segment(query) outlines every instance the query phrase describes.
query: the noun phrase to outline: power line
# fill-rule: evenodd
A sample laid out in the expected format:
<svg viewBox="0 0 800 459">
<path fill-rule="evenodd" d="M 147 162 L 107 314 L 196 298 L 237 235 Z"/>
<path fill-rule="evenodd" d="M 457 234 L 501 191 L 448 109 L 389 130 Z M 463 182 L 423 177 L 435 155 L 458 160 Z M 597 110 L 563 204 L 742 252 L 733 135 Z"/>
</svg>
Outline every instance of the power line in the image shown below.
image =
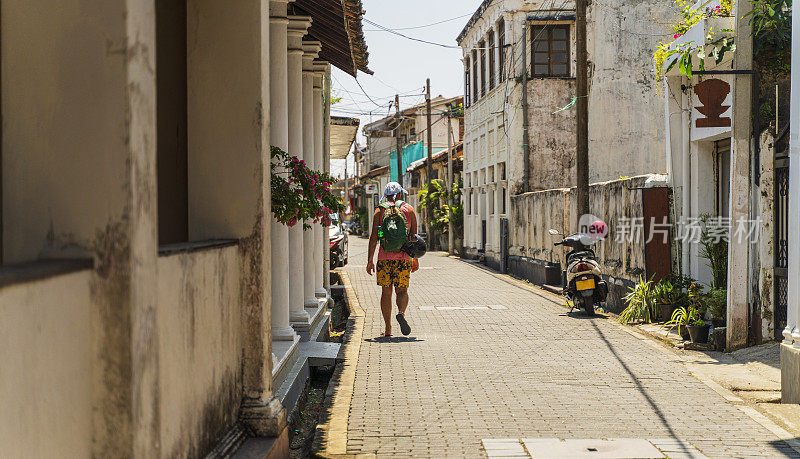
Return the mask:
<svg viewBox="0 0 800 459">
<path fill-rule="evenodd" d="M 428 44 L 437 46 L 449 49 L 461 49 L 461 46 L 449 45 L 443 44 L 417 38 L 406 35 L 389 28 L 376 23 L 365 18 L 363 18 L 363 21 L 378 28 L 382 30 L 399 36 L 410 40 Z"/>
<path fill-rule="evenodd" d="M 449 22 L 469 16 L 470 16 L 474 13 L 468 13 L 463 15 L 448 19 L 443 20 L 436 22 L 424 25 L 410 27 L 396 28 L 391 29 L 393 30 L 408 30 L 425 28 Z M 388 31 L 384 29 L 377 29 L 375 30 L 364 30 L 367 31 Z"/>
</svg>

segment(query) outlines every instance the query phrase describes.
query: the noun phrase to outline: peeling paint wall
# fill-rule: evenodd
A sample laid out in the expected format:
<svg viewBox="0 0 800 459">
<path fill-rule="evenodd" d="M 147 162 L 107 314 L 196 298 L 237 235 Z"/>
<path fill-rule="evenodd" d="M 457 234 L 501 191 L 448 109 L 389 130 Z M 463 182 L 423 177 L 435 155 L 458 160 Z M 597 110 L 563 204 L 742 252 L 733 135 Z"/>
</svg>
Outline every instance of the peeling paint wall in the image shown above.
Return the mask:
<svg viewBox="0 0 800 459">
<path fill-rule="evenodd" d="M 658 82 L 653 75 L 652 54 L 659 42 L 672 40 L 671 31 L 662 24 L 674 19 L 674 6 L 669 2 L 650 0 L 611 0 L 600 3 L 592 3 L 588 12 L 587 33 L 590 68 L 589 120 L 590 182 L 614 180 L 619 177 L 668 172 L 664 154 L 665 130 L 663 95 L 657 91 Z"/>
<path fill-rule="evenodd" d="M 239 256 L 237 246 L 161 257 L 158 261 L 158 319 L 160 358 L 160 374 L 161 446 L 164 457 L 199 457 L 211 449 L 216 441 L 235 421 L 242 393 L 241 364 L 242 342 L 239 297 Z"/>
<path fill-rule="evenodd" d="M 528 82 L 529 114 L 530 172 L 529 189 L 534 191 L 571 186 L 575 184 L 575 147 L 576 123 L 573 108 L 556 112 L 561 107 L 567 106 L 575 95 L 575 80 L 571 78 L 535 78 Z M 590 165 L 599 162 L 590 158 Z M 519 187 L 512 188 L 512 193 L 519 191 Z"/>
<path fill-rule="evenodd" d="M 762 325 L 762 336 L 765 341 L 775 338 L 775 287 L 774 283 L 775 247 L 774 207 L 775 209 L 774 168 L 775 142 L 773 133 L 767 129 L 760 137 L 761 147 L 761 168 L 760 185 L 758 189 L 759 197 L 758 209 L 762 223 L 758 246 L 758 270 L 755 274 L 761 311 Z"/>
<path fill-rule="evenodd" d="M 626 179 L 592 184 L 590 188 L 590 207 L 592 214 L 604 220 L 610 229 L 609 237 L 593 246 L 605 274 L 611 279 L 609 302 L 618 308 L 629 284 L 645 273 L 645 254 L 644 239 L 616 242 L 617 236 L 619 217 L 644 218 L 641 191 L 634 188 L 643 187 L 650 176 L 639 176 Z M 573 200 L 574 188 L 560 188 L 521 194 L 511 198 L 512 219 L 510 223 L 509 248 L 510 255 L 560 264 L 563 270 L 567 250 L 552 245 L 559 240 L 548 233 L 549 228 L 556 229 L 566 234 L 570 234 L 576 231 L 575 205 Z"/>
<path fill-rule="evenodd" d="M 0 447 L 3 457 L 50 457 L 56 452 L 62 457 L 90 457 L 92 437 L 91 407 L 92 393 L 92 341 L 90 325 L 91 311 L 89 296 L 90 271 L 83 271 L 3 288 L 0 298 L 0 406 Z"/>
</svg>

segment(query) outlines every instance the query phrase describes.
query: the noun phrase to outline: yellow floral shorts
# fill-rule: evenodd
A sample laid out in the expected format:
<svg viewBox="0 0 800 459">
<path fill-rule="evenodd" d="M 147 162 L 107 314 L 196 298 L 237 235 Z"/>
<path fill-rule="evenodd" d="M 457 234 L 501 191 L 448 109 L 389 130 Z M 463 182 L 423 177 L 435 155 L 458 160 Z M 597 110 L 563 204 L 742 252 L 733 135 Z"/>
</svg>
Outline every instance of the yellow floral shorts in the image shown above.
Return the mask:
<svg viewBox="0 0 800 459">
<path fill-rule="evenodd" d="M 390 287 L 394 285 L 397 288 L 404 289 L 408 288 L 410 281 L 410 276 L 412 264 L 411 260 L 398 259 L 394 260 L 379 260 L 377 263 L 377 285 L 384 287 Z"/>
</svg>

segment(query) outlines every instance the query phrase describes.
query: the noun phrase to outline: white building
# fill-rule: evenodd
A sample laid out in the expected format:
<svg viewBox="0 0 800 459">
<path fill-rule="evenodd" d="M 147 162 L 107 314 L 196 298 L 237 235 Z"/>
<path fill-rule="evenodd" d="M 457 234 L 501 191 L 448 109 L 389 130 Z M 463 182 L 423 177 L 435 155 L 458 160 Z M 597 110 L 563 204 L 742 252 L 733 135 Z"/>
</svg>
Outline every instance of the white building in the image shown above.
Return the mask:
<svg viewBox="0 0 800 459">
<path fill-rule="evenodd" d="M 495 1 L 485 0 L 456 39 L 463 50 L 465 95 L 464 174 L 465 226 L 464 244 L 468 255 L 485 257 L 487 263 L 496 267 L 501 265 L 501 219 L 513 217 L 514 212 L 511 196 L 527 192 L 573 186 L 575 182 L 575 122 L 573 105 L 575 100 L 575 22 L 574 1 L 566 0 L 558 5 L 542 1 L 516 0 Z M 632 6 L 615 1 L 591 4 L 588 14 L 588 47 L 590 64 L 589 123 L 590 151 L 590 181 L 595 182 L 666 171 L 666 163 L 658 148 L 664 141 L 663 110 L 651 69 L 651 53 L 662 36 L 654 36 L 655 28 L 641 27 L 659 15 L 671 15 L 668 3 L 650 1 Z M 527 72 L 528 86 L 523 88 L 523 72 Z"/>
<path fill-rule="evenodd" d="M 371 228 L 372 216 L 379 203 L 382 192 L 388 182 L 397 179 L 396 173 L 391 171 L 396 170 L 397 134 L 400 138 L 403 165 L 402 176 L 403 187 L 416 189 L 420 184 L 411 182 L 411 175 L 407 170 L 412 162 L 427 156 L 428 137 L 427 128 L 427 104 L 423 103 L 402 110 L 397 113 L 363 126 L 363 132 L 366 138 L 366 147 L 360 155 L 362 160 L 360 167 L 362 173 L 360 179 L 362 185 L 373 184 L 377 192 L 372 194 L 362 194 L 359 205 L 365 205 Z M 446 98 L 441 96 L 431 98 L 431 121 L 432 151 L 435 154 L 448 147 L 447 116 L 451 105 L 462 103 L 462 96 Z M 461 127 L 458 120 L 454 119 L 451 124 L 453 144 L 457 143 L 461 137 Z M 416 208 L 418 203 L 414 194 L 408 196 L 408 202 Z"/>
</svg>

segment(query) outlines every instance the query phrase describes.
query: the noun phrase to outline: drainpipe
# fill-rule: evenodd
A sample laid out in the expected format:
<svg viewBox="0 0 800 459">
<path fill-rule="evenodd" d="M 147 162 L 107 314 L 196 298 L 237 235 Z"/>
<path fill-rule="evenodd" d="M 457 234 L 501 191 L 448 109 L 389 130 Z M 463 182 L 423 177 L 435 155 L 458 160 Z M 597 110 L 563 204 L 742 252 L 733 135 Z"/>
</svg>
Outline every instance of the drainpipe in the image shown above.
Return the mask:
<svg viewBox="0 0 800 459">
<path fill-rule="evenodd" d="M 527 43 L 528 37 L 527 18 L 523 27 L 522 52 L 522 81 L 523 135 L 523 187 L 522 192 L 529 192 L 530 167 L 529 123 L 528 102 L 528 82 Z"/>
<path fill-rule="evenodd" d="M 682 161 L 681 165 L 682 197 L 682 206 L 681 217 L 684 222 L 691 216 L 691 137 L 691 99 L 690 88 L 682 84 L 683 104 L 681 117 L 682 129 Z M 682 266 L 684 275 L 692 275 L 691 268 L 691 245 L 683 240 L 681 244 L 682 252 Z"/>
</svg>

